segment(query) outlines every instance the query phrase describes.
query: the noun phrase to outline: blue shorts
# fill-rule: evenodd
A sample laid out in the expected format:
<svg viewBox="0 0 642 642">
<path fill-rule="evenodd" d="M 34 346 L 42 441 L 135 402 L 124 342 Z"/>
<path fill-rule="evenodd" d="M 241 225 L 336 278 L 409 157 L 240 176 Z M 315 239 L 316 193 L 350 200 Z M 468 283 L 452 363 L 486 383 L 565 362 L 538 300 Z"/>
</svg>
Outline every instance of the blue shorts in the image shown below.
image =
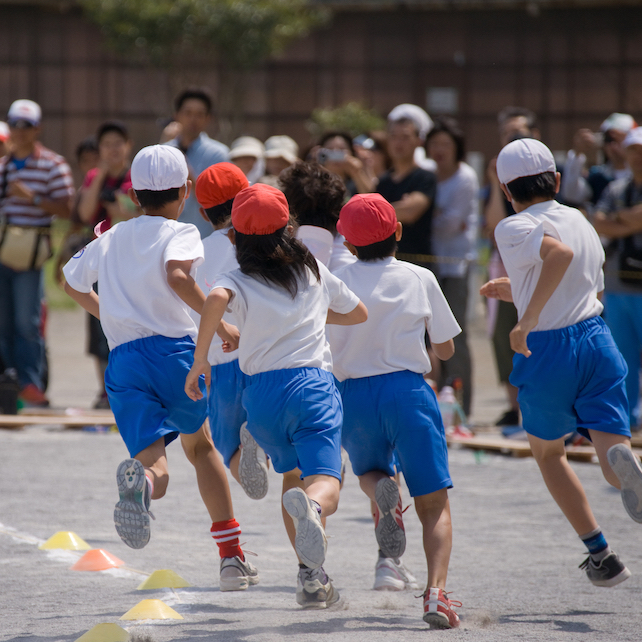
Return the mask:
<svg viewBox="0 0 642 642">
<path fill-rule="evenodd" d="M 177 438 L 179 433 L 192 434 L 198 431 L 203 424 L 207 415 L 207 402 L 205 397 L 195 403 L 184 393 L 185 379 L 193 363 L 194 343 L 189 336 L 178 339 L 156 335 L 122 344 L 110 352 L 108 365 L 105 375 L 105 385 L 109 400 L 117 425 L 132 458 L 163 436 L 166 444 Z M 200 389 L 205 393 L 204 380 Z"/>
<path fill-rule="evenodd" d="M 401 371 L 376 376 L 345 380 L 339 384 L 344 406 L 344 420 L 342 432 L 342 443 L 349 455 L 354 472 L 359 476 L 375 470 L 394 476 L 396 461 L 404 477 L 411 495 L 415 497 L 452 487 L 448 464 L 447 446 L 443 424 L 436 397 L 434 393 L 421 374 L 408 371 Z"/>
<path fill-rule="evenodd" d="M 223 457 L 225 465 L 229 468 L 230 460 L 241 444 L 239 433 L 241 425 L 247 420 L 247 414 L 242 405 L 242 394 L 248 378 L 239 368 L 238 359 L 232 361 L 212 366 L 211 373 L 211 384 L 208 402 L 208 414 L 213 441 L 217 449 Z"/>
<path fill-rule="evenodd" d="M 588 429 L 630 437 L 628 406 L 625 385 L 627 366 L 615 343 L 607 326 L 600 317 L 594 317 L 571 326 L 555 330 L 532 332 L 527 336 L 527 344 L 532 353 L 528 358 L 520 354 L 514 354 L 510 383 L 519 389 L 518 398 L 525 431 L 543 440 L 555 440 L 575 431 L 590 439 Z"/>
<path fill-rule="evenodd" d="M 284 473 L 299 467 L 303 478 L 320 473 L 341 479 L 341 427 L 343 415 L 341 401 L 332 373 L 316 368 L 300 368 L 269 371 L 248 377 L 248 384 L 243 393 L 243 406 L 247 412 L 249 432 L 269 456 L 276 472 Z"/>
</svg>

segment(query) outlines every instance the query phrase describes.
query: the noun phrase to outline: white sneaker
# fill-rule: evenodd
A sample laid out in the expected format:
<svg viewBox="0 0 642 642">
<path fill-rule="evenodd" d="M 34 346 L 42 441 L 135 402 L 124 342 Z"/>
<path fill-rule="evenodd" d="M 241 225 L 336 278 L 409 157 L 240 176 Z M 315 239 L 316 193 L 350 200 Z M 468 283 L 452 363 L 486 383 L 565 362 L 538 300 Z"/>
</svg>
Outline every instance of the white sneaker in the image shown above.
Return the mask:
<svg viewBox="0 0 642 642">
<path fill-rule="evenodd" d="M 609 464 L 621 483 L 621 495 L 624 506 L 630 517 L 638 523 L 642 523 L 642 470 L 640 466 L 639 458 L 634 454 L 630 448 L 623 444 L 616 444 L 607 450 L 607 457 Z"/>
<path fill-rule="evenodd" d="M 244 561 L 237 556 L 230 558 L 222 558 L 220 565 L 220 591 L 235 591 L 246 590 L 251 585 L 259 584 L 259 575 L 257 570 L 247 559 Z"/>
<path fill-rule="evenodd" d="M 323 566 L 316 569 L 300 568 L 297 579 L 296 598 L 297 603 L 305 608 L 326 608 L 339 600 L 340 596 L 338 590 L 334 588 L 331 580 L 324 571 Z"/>
<path fill-rule="evenodd" d="M 241 485 L 248 497 L 258 500 L 266 496 L 268 489 L 268 475 L 267 458 L 265 452 L 257 443 L 247 429 L 247 422 L 244 422 L 240 429 L 241 450 L 240 455 L 238 472 Z"/>
<path fill-rule="evenodd" d="M 296 531 L 295 542 L 295 549 L 302 563 L 311 569 L 316 569 L 322 566 L 325 559 L 327 544 L 326 536 L 321 521 L 320 515 L 316 507 L 301 488 L 291 488 L 282 497 L 283 506 L 287 512 L 293 519 Z"/>
<path fill-rule="evenodd" d="M 420 587 L 416 579 L 405 566 L 401 558 L 395 559 L 393 558 L 379 557 L 376 564 L 375 571 L 375 575 L 374 590 L 401 591 L 407 589 L 418 590 Z"/>
</svg>

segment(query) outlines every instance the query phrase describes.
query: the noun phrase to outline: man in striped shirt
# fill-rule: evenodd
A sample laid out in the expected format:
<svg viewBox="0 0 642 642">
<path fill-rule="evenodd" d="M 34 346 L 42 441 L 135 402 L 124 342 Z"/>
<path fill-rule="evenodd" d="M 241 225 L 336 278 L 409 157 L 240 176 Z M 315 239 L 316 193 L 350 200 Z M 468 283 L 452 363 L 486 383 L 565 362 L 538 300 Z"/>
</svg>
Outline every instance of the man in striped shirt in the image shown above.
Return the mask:
<svg viewBox="0 0 642 642">
<path fill-rule="evenodd" d="M 0 354 L 5 365 L 16 369 L 22 390 L 21 395 L 24 402 L 33 405 L 49 405 L 43 390 L 44 341 L 40 328 L 43 285 L 41 259 L 50 247 L 49 230 L 54 217 L 68 218 L 74 189 L 71 171 L 64 158 L 39 143 L 41 112 L 39 105 L 31 100 L 16 100 L 10 107 L 7 119 L 11 134 L 12 153 L 0 159 L 0 213 L 2 220 L 0 231 Z M 27 260 L 27 269 L 19 269 L 14 263 L 2 262 L 3 257 L 15 257 L 16 253 L 3 245 L 15 243 L 20 234 L 33 234 L 34 230 L 38 233 L 34 235 L 33 261 Z"/>
</svg>

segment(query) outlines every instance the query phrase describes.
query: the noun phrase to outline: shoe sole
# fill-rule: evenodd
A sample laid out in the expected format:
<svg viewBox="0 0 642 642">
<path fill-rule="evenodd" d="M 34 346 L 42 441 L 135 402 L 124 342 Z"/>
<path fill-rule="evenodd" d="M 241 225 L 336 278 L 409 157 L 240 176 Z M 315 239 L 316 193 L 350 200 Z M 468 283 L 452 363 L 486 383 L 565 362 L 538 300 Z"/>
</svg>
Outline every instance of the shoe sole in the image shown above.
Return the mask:
<svg viewBox="0 0 642 642">
<path fill-rule="evenodd" d="M 324 593 L 325 593 L 323 600 L 316 600 L 316 594 L 310 594 L 305 591 L 302 593 L 297 593 L 296 598 L 297 603 L 304 609 L 324 609 L 329 607 L 338 602 L 340 598 L 339 590 L 336 590 L 331 584 L 329 592 L 326 588 L 318 589 Z M 310 600 L 306 599 L 306 594 L 314 598 Z"/>
<path fill-rule="evenodd" d="M 590 580 L 593 585 L 600 587 L 612 587 L 617 585 L 623 582 L 631 576 L 631 573 L 628 568 L 625 567 L 618 575 L 614 577 L 607 580 Z"/>
<path fill-rule="evenodd" d="M 219 590 L 222 592 L 247 590 L 250 585 L 255 585 L 259 583 L 259 578 L 257 574 L 256 576 L 244 576 L 225 578 L 220 578 L 219 583 Z"/>
<path fill-rule="evenodd" d="M 642 523 L 642 471 L 636 457 L 630 449 L 623 444 L 616 444 L 609 449 L 607 453 L 607 457 L 609 464 L 621 483 L 621 495 L 623 504 L 627 512 L 632 519 L 638 523 Z"/>
<path fill-rule="evenodd" d="M 431 629 L 448 629 L 457 628 L 458 624 L 455 626 L 451 625 L 448 619 L 448 617 L 440 613 L 432 612 L 424 613 L 423 620 L 429 625 Z"/>
<path fill-rule="evenodd" d="M 239 462 L 239 477 L 241 485 L 247 496 L 252 499 L 259 500 L 265 497 L 268 491 L 268 483 L 267 466 L 259 461 L 258 452 L 259 447 L 257 443 L 246 428 L 247 421 L 241 426 L 240 433 L 240 438 L 242 447 Z"/>
<path fill-rule="evenodd" d="M 295 549 L 302 563 L 312 570 L 318 568 L 324 564 L 327 547 L 326 537 L 318 515 L 303 490 L 298 487 L 287 491 L 283 496 L 283 505 L 288 514 L 293 518 L 296 530 L 295 543 Z"/>
<path fill-rule="evenodd" d="M 117 481 L 120 498 L 114 509 L 114 521 L 117 532 L 125 544 L 134 549 L 142 549 L 150 540 L 150 520 L 149 515 L 143 504 L 144 487 L 146 480 L 144 467 L 138 460 L 128 459 L 120 463 L 117 470 Z"/>
<path fill-rule="evenodd" d="M 375 498 L 380 514 L 380 518 L 375 530 L 376 540 L 383 555 L 392 558 L 398 558 L 402 556 L 406 547 L 405 531 L 398 525 L 395 519 L 395 511 L 399 502 L 399 490 L 396 482 L 389 478 L 380 480 L 377 484 L 375 492 Z"/>
</svg>

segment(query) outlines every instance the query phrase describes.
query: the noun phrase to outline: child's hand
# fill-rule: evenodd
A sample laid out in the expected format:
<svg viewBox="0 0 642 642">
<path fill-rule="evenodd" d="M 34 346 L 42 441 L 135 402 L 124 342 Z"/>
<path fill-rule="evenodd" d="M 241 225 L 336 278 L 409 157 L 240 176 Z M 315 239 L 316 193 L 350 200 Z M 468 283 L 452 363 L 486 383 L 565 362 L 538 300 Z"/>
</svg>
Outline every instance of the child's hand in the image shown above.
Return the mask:
<svg viewBox="0 0 642 642">
<path fill-rule="evenodd" d="M 480 294 L 489 298 L 494 298 L 509 302 L 513 302 L 510 279 L 507 277 L 499 277 L 484 284 L 480 289 Z"/>
<path fill-rule="evenodd" d="M 517 353 L 522 354 L 528 358 L 532 354 L 527 345 L 527 337 L 530 332 L 537 324 L 537 319 L 531 320 L 524 317 L 517 324 L 509 334 L 511 348 Z"/>
<path fill-rule="evenodd" d="M 232 352 L 238 349 L 240 338 L 240 333 L 237 327 L 227 323 L 222 320 L 216 332 L 223 341 L 222 346 L 223 352 Z"/>
<path fill-rule="evenodd" d="M 208 389 L 211 383 L 211 367 L 208 361 L 206 359 L 202 360 L 196 360 L 187 376 L 185 386 L 185 392 L 190 399 L 197 401 L 203 398 L 203 394 L 200 389 L 199 384 L 200 375 L 204 375 L 206 385 Z"/>
</svg>

